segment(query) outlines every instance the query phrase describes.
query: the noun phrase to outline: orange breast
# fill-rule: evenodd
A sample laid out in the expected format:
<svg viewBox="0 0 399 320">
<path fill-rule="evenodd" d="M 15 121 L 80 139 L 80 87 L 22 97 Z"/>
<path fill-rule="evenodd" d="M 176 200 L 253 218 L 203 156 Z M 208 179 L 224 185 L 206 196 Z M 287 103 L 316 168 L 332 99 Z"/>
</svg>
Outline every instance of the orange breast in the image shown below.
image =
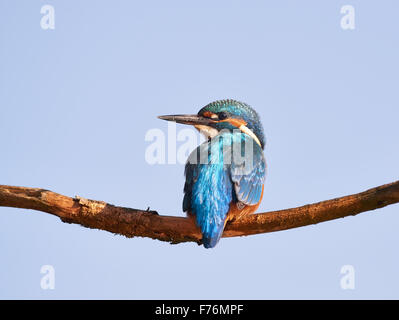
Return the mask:
<svg viewBox="0 0 399 320">
<path fill-rule="evenodd" d="M 262 186 L 262 191 L 261 196 L 259 201 L 256 205 L 248 206 L 250 205 L 245 205 L 245 206 L 241 208 L 236 204 L 238 203 L 232 203 L 230 204 L 230 208 L 227 217 L 226 222 L 235 219 L 239 219 L 244 216 L 246 215 L 255 213 L 259 206 L 263 198 L 264 186 Z"/>
<path fill-rule="evenodd" d="M 259 202 L 255 205 L 250 206 L 246 205 L 242 208 L 238 208 L 237 203 L 232 203 L 230 204 L 230 208 L 225 221 L 225 226 L 228 221 L 230 221 L 234 219 L 239 219 L 244 216 L 250 214 L 252 214 L 256 212 L 263 198 L 264 188 L 264 186 L 262 186 L 262 191 L 261 196 Z M 188 212 L 187 213 L 187 217 L 193 220 L 194 224 L 196 224 L 195 221 L 195 215 L 193 215 L 190 211 Z"/>
</svg>

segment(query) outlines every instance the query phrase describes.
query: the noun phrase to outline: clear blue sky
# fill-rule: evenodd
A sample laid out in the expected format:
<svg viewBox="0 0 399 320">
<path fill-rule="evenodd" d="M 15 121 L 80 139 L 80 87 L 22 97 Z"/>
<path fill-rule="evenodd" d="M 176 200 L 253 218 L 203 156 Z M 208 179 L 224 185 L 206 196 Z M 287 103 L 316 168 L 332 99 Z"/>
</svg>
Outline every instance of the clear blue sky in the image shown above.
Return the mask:
<svg viewBox="0 0 399 320">
<path fill-rule="evenodd" d="M 357 192 L 398 179 L 399 95 L 398 1 L 173 1 L 154 1 L 0 0 L 0 184 L 46 188 L 70 196 L 76 195 L 134 208 L 152 208 L 162 214 L 181 215 L 184 165 L 149 165 L 145 160 L 145 133 L 152 128 L 167 129 L 166 123 L 156 118 L 160 114 L 193 113 L 209 102 L 223 98 L 234 98 L 248 103 L 258 110 L 262 118 L 268 142 L 265 152 L 269 168 L 261 211 L 288 208 Z M 0 298 L 32 298 L 36 299 L 85 298 L 159 299 L 190 298 L 262 299 L 271 298 L 399 298 L 398 251 L 399 205 L 380 210 L 316 225 L 281 232 L 222 240 L 214 250 L 207 250 L 192 243 L 174 245 L 144 238 L 129 239 L 106 232 L 63 223 L 58 218 L 44 213 L 12 208 L 0 208 Z M 40 9 L 45 3 L 55 7 L 55 30 L 42 30 Z M 40 267 L 52 264 L 56 273 L 55 290 L 42 290 Z M 348 4 L 355 7 L 355 30 L 342 30 L 340 7 Z M 340 269 L 344 264 L 355 267 L 355 290 L 342 290 Z"/>
</svg>

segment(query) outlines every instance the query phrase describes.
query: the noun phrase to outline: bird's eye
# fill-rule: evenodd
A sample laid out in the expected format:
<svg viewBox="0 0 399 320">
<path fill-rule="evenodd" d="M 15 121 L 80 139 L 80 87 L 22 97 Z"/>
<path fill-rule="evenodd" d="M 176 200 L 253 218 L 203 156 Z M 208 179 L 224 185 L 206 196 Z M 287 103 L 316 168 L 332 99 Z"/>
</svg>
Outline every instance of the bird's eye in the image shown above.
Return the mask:
<svg viewBox="0 0 399 320">
<path fill-rule="evenodd" d="M 218 113 L 218 116 L 219 120 L 224 120 L 228 118 L 228 113 L 226 112 L 222 112 Z"/>
</svg>

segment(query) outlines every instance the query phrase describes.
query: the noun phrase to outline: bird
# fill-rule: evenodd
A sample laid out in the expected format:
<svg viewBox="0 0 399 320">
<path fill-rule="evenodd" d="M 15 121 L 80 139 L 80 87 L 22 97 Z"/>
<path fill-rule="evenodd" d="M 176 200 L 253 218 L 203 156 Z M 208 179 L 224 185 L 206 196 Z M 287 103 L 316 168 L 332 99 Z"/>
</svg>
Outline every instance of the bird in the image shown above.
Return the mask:
<svg viewBox="0 0 399 320">
<path fill-rule="evenodd" d="M 214 248 L 220 240 L 227 222 L 237 219 L 249 214 L 255 213 L 262 201 L 267 167 L 264 154 L 265 138 L 263 127 L 258 113 L 248 104 L 232 99 L 224 99 L 209 103 L 196 114 L 163 115 L 157 118 L 164 120 L 193 126 L 206 137 L 206 141 L 201 144 L 189 155 L 185 167 L 185 176 L 183 210 L 189 218 L 193 219 L 202 234 L 201 242 L 205 248 Z"/>
</svg>

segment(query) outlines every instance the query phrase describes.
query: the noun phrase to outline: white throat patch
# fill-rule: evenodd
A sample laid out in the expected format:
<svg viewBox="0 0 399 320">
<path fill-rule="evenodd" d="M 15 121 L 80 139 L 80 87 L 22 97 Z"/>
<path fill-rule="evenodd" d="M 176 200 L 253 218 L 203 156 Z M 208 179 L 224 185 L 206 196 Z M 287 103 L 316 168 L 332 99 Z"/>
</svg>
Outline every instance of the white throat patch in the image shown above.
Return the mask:
<svg viewBox="0 0 399 320">
<path fill-rule="evenodd" d="M 254 132 L 244 125 L 241 125 L 239 128 L 241 131 L 249 136 L 261 147 L 262 147 L 260 142 L 256 135 L 255 136 Z"/>
<path fill-rule="evenodd" d="M 214 138 L 219 132 L 218 130 L 209 126 L 203 125 L 195 125 L 195 128 L 201 132 L 205 137 L 206 139 L 210 138 Z"/>
</svg>

